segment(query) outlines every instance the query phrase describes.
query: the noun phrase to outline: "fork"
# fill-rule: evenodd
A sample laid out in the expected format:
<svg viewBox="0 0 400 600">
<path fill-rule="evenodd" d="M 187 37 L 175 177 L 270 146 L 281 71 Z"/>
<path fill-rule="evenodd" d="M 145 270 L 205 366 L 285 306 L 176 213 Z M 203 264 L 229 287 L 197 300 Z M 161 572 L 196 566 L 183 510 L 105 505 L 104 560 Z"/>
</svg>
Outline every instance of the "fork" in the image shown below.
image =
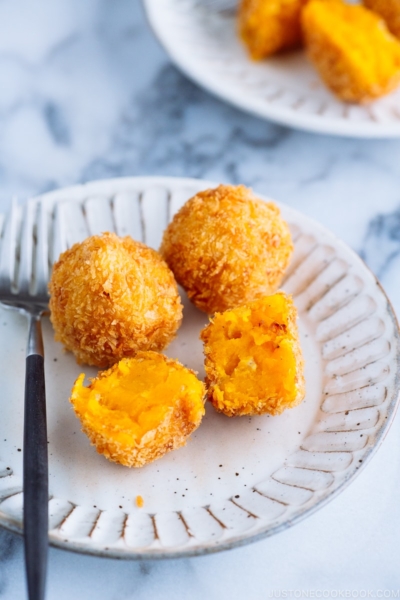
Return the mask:
<svg viewBox="0 0 400 600">
<path fill-rule="evenodd" d="M 47 281 L 49 276 L 47 215 L 41 203 L 29 200 L 22 211 L 14 200 L 6 218 L 0 242 L 0 302 L 6 306 L 14 308 L 28 317 L 29 331 L 26 360 L 23 455 L 23 511 L 25 562 L 28 593 L 29 600 L 43 600 L 45 593 L 48 545 L 48 463 L 43 341 L 41 330 L 41 317 L 47 309 L 48 301 Z"/>
</svg>

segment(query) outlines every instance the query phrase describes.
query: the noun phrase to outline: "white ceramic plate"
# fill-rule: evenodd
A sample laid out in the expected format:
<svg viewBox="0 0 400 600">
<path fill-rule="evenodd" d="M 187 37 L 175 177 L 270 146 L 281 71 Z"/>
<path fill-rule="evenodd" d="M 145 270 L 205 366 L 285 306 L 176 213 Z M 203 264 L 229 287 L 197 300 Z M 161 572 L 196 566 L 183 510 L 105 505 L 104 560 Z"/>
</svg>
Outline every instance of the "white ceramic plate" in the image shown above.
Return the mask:
<svg viewBox="0 0 400 600">
<path fill-rule="evenodd" d="M 316 132 L 355 137 L 400 137 L 400 90 L 368 106 L 349 105 L 338 101 L 326 88 L 302 51 L 298 51 L 256 62 L 250 61 L 236 33 L 235 15 L 224 13 L 219 13 L 204 7 L 201 0 L 143 0 L 150 25 L 161 43 L 176 65 L 188 76 L 209 91 L 232 104 L 255 115 L 289 126 Z"/>
<path fill-rule="evenodd" d="M 50 544 L 80 552 L 125 558 L 164 557 L 200 554 L 233 547 L 280 531 L 315 510 L 350 482 L 377 448 L 394 415 L 399 388 L 399 332 L 393 312 L 377 281 L 354 252 L 315 222 L 282 205 L 283 215 L 291 226 L 296 250 L 283 287 L 293 295 L 300 314 L 300 329 L 306 364 L 307 396 L 301 405 L 277 417 L 227 418 L 207 406 L 205 419 L 186 446 L 141 469 L 130 469 L 114 464 L 97 454 L 84 435 L 68 401 L 71 386 L 81 370 L 71 354 L 65 354 L 60 344 L 55 343 L 49 320 L 44 320 L 50 463 Z M 129 178 L 96 182 L 54 192 L 38 198 L 49 218 L 55 218 L 55 230 L 64 223 L 66 235 L 49 244 L 51 261 L 62 249 L 91 234 L 114 229 L 121 235 L 129 234 L 158 249 L 162 232 L 173 213 L 194 193 L 213 184 L 198 180 L 166 178 Z M 24 361 L 27 327 L 22 315 L 0 308 L 0 388 L 2 392 L 0 400 L 0 524 L 15 531 L 21 531 L 22 498 L 21 487 L 22 463 Z M 208 318 L 185 300 L 184 321 L 177 338 L 167 352 L 203 375 L 203 354 L 198 335 Z M 134 501 L 138 494 L 144 498 L 144 507 L 138 509 Z M 92 377 L 97 370 L 86 367 L 85 372 Z"/>
</svg>

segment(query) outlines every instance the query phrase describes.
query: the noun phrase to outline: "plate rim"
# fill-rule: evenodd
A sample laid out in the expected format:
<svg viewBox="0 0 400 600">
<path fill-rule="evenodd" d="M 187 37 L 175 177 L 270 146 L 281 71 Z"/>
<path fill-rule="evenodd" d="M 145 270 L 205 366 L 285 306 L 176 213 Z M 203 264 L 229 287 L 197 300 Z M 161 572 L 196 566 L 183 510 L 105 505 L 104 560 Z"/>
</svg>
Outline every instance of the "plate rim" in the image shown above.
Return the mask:
<svg viewBox="0 0 400 600">
<path fill-rule="evenodd" d="M 397 370 L 394 380 L 393 395 L 387 410 L 385 422 L 376 436 L 373 444 L 365 452 L 362 463 L 354 472 L 347 475 L 337 488 L 311 506 L 298 512 L 295 516 L 275 526 L 269 526 L 256 533 L 246 532 L 239 534 L 227 541 L 218 542 L 217 544 L 179 550 L 150 550 L 142 552 L 91 546 L 75 541 L 65 541 L 49 536 L 49 546 L 81 554 L 115 559 L 134 560 L 177 558 L 191 557 L 212 554 L 242 546 L 268 538 L 293 526 L 322 508 L 344 490 L 363 470 L 381 446 L 395 418 L 400 402 L 400 370 Z M 166 176 L 134 176 L 101 179 L 57 189 L 31 198 L 36 201 L 54 201 L 54 197 L 63 195 L 80 193 L 87 188 L 100 188 L 115 185 L 130 185 L 137 187 L 146 183 L 156 185 L 173 185 L 179 182 L 181 186 L 195 186 L 216 187 L 218 183 L 204 179 Z M 391 302 L 378 279 L 360 256 L 347 244 L 322 224 L 298 210 L 284 203 L 274 200 L 279 207 L 286 207 L 303 221 L 318 229 L 352 254 L 353 258 L 374 280 L 386 303 L 385 308 L 393 325 L 393 335 L 400 345 L 400 325 Z M 2 512 L 0 506 L 0 525 L 11 532 L 23 535 L 22 524 Z M 269 197 L 255 192 L 263 201 L 271 201 Z"/>
<path fill-rule="evenodd" d="M 197 69 L 191 68 L 190 60 L 187 60 L 184 53 L 178 53 L 175 48 L 163 34 L 162 30 L 158 27 L 153 16 L 153 11 L 158 0 L 141 0 L 147 22 L 156 39 L 178 69 L 190 80 L 222 101 L 231 105 L 238 109 L 258 118 L 276 123 L 280 125 L 294 129 L 321 135 L 328 135 L 353 139 L 400 139 L 400 123 L 397 127 L 393 124 L 380 124 L 378 129 L 377 124 L 366 122 L 360 127 L 360 123 L 349 121 L 345 124 L 340 121 L 325 121 L 318 117 L 304 114 L 299 118 L 296 113 L 284 107 L 265 104 L 262 108 L 258 107 L 256 102 L 251 99 L 246 104 L 229 93 L 224 92 L 218 83 L 211 78 L 202 76 Z"/>
</svg>

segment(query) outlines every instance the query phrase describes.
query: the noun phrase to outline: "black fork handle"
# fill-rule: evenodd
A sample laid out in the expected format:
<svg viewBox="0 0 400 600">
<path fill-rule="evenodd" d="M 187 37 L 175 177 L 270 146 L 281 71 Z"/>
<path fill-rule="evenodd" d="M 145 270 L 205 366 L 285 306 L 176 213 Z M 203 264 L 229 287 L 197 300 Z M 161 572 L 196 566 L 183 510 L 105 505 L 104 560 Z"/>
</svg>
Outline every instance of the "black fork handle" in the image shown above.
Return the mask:
<svg viewBox="0 0 400 600">
<path fill-rule="evenodd" d="M 43 348 L 40 324 L 40 316 L 31 316 L 30 327 L 30 335 L 28 345 L 28 354 L 26 360 L 24 435 L 23 466 L 23 480 L 24 502 L 23 506 L 25 559 L 28 595 L 29 600 L 43 600 L 45 596 L 45 589 L 47 566 L 48 544 L 48 458 L 45 389 Z"/>
</svg>

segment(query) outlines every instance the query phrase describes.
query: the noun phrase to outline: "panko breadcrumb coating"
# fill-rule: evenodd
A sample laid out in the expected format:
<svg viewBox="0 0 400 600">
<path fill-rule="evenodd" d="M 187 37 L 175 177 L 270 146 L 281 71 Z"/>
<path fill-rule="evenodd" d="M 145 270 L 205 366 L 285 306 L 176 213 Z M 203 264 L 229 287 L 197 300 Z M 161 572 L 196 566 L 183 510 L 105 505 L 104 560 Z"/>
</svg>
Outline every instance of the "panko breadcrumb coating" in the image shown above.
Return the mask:
<svg viewBox="0 0 400 600">
<path fill-rule="evenodd" d="M 61 255 L 53 270 L 49 286 L 51 319 L 57 340 L 62 342 L 66 349 L 74 353 L 78 362 L 101 367 L 108 367 L 123 358 L 133 356 L 140 350 L 161 350 L 173 339 L 182 319 L 182 307 L 173 274 L 157 252 L 128 237 L 121 238 L 112 233 L 105 233 L 99 236 L 93 236 L 73 246 Z"/>
<path fill-rule="evenodd" d="M 189 435 L 198 427 L 204 414 L 204 384 L 198 380 L 194 372 L 186 368 L 177 361 L 155 352 L 139 352 L 134 358 L 123 359 L 108 370 L 101 372 L 97 378 L 93 379 L 87 388 L 83 384 L 85 375 L 81 374 L 74 385 L 70 400 L 86 434 L 99 453 L 108 459 L 129 467 L 140 467 L 159 458 L 169 451 L 185 445 Z"/>
<path fill-rule="evenodd" d="M 388 30 L 383 20 L 377 15 L 362 6 L 350 5 L 339 0 L 310 0 L 302 12 L 302 21 L 305 43 L 309 56 L 326 84 L 341 99 L 349 102 L 366 103 L 390 92 L 400 84 L 400 43 Z"/>
<path fill-rule="evenodd" d="M 303 371 L 303 360 L 296 322 L 297 312 L 291 297 L 279 291 L 277 294 L 259 299 L 247 305 L 215 315 L 211 322 L 201 333 L 205 349 L 206 382 L 208 386 L 208 399 L 217 411 L 229 416 L 253 415 L 266 413 L 276 415 L 299 404 L 305 396 L 305 385 Z"/>
<path fill-rule="evenodd" d="M 400 38 L 400 0 L 363 0 L 364 5 L 369 9 L 379 14 L 385 21 L 389 29 L 396 37 Z"/>
<path fill-rule="evenodd" d="M 186 291 L 192 302 L 200 309 L 210 314 L 240 305 L 275 291 L 280 283 L 291 256 L 293 249 L 289 228 L 282 218 L 278 207 L 273 202 L 267 203 L 255 197 L 251 191 L 244 186 L 221 186 L 201 192 L 188 200 L 175 216 L 165 231 L 160 251 L 179 283 Z"/>
<path fill-rule="evenodd" d="M 239 34 L 246 45 L 252 58 L 258 60 L 280 51 L 297 47 L 301 44 L 302 36 L 300 17 L 302 8 L 307 0 L 241 0 L 239 7 Z"/>
</svg>

